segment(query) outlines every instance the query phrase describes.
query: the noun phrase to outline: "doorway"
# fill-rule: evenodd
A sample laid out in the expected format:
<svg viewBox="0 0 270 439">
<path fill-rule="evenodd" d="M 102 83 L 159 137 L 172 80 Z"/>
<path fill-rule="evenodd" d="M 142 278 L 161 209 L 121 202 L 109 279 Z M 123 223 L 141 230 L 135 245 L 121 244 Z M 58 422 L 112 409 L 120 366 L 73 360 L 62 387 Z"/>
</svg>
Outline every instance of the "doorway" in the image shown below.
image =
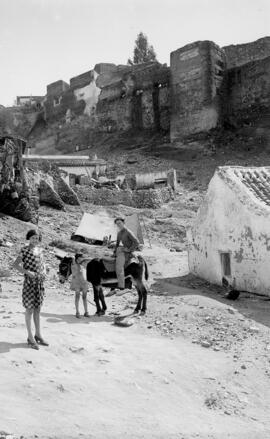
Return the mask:
<svg viewBox="0 0 270 439">
<path fill-rule="evenodd" d="M 222 278 L 223 276 L 230 277 L 231 275 L 231 253 L 229 252 L 220 252 L 221 267 L 222 273 Z"/>
</svg>

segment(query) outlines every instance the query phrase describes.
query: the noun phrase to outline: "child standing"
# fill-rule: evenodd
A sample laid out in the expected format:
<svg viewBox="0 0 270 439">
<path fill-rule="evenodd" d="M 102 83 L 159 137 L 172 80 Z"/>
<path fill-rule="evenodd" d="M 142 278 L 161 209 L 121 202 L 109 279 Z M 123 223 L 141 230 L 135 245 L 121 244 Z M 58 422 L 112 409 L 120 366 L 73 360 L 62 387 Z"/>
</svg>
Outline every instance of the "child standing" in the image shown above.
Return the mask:
<svg viewBox="0 0 270 439">
<path fill-rule="evenodd" d="M 84 317 L 90 317 L 88 310 L 87 299 L 88 285 L 83 275 L 82 269 L 80 264 L 82 263 L 84 259 L 82 253 L 78 253 L 75 255 L 75 259 L 72 263 L 71 268 L 72 275 L 71 286 L 71 290 L 75 291 L 75 301 L 76 317 L 78 318 L 82 317 L 80 315 L 79 308 L 80 294 L 82 291 L 82 295 L 84 310 Z"/>
<path fill-rule="evenodd" d="M 45 293 L 44 284 L 46 273 L 46 269 L 43 258 L 43 251 L 40 246 L 41 236 L 37 230 L 33 229 L 28 231 L 26 238 L 28 245 L 22 248 L 20 253 L 12 266 L 24 275 L 24 281 L 22 295 L 22 302 L 25 309 L 25 321 L 28 334 L 27 343 L 32 348 L 38 350 L 40 345 L 48 346 L 48 344 L 43 338 L 41 334 L 40 323 L 40 312 L 43 302 Z M 31 326 L 33 316 L 35 328 L 35 336 L 33 336 Z"/>
</svg>

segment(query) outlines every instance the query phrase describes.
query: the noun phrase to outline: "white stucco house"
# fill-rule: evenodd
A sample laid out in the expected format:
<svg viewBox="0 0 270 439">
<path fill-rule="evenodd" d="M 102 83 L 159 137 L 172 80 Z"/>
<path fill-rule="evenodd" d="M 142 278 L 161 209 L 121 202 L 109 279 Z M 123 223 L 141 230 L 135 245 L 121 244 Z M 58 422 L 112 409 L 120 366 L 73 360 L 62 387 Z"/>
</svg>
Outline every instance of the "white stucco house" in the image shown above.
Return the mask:
<svg viewBox="0 0 270 439">
<path fill-rule="evenodd" d="M 223 276 L 239 290 L 254 292 L 270 296 L 270 167 L 233 167 L 225 166 L 217 169 L 209 185 L 206 196 L 198 212 L 195 222 L 188 232 L 188 250 L 190 271 L 200 277 L 217 284 L 221 284 Z"/>
</svg>

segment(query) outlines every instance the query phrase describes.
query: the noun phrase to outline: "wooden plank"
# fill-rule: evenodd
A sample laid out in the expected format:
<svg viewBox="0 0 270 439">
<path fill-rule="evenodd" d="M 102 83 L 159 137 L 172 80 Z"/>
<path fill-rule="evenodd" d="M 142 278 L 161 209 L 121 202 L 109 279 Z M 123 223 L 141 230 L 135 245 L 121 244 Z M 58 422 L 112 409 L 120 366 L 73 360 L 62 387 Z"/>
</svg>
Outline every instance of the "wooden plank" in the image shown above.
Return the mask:
<svg viewBox="0 0 270 439">
<path fill-rule="evenodd" d="M 90 259 L 97 258 L 102 258 L 112 256 L 113 252 L 113 249 L 109 249 L 105 246 L 92 245 L 78 242 L 70 240 L 64 240 L 58 239 L 60 240 L 53 240 L 49 245 L 58 249 L 62 250 L 70 255 L 75 255 L 75 253 L 82 253 L 86 257 Z"/>
</svg>

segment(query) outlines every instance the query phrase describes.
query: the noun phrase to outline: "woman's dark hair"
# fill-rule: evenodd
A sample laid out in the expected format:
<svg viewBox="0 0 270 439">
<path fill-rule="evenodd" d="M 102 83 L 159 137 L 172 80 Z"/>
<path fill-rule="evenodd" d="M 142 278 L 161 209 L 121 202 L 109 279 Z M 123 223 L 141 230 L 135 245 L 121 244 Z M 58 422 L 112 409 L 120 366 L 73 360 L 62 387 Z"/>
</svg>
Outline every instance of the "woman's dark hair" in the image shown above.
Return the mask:
<svg viewBox="0 0 270 439">
<path fill-rule="evenodd" d="M 75 256 L 75 261 L 79 260 L 78 259 L 83 257 L 83 254 L 81 253 L 76 253 Z"/>
<path fill-rule="evenodd" d="M 116 218 L 115 218 L 114 222 L 116 225 L 117 221 L 123 221 L 121 222 L 125 223 L 125 219 L 122 217 L 118 217 Z"/>
<path fill-rule="evenodd" d="M 36 236 L 35 235 L 39 237 L 40 240 L 41 238 L 41 236 L 39 232 L 35 229 L 32 229 L 28 231 L 26 235 L 26 240 L 29 240 L 32 236 Z"/>
</svg>

